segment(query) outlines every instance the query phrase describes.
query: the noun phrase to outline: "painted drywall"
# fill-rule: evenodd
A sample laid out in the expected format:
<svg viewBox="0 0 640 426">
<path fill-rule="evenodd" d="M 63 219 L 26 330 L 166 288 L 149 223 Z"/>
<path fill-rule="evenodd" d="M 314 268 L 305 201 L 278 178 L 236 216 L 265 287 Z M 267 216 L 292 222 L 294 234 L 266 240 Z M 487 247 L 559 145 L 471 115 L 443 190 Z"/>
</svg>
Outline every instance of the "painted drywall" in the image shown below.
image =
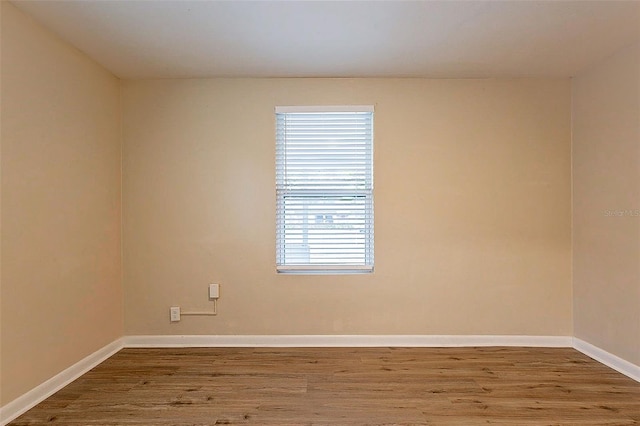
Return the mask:
<svg viewBox="0 0 640 426">
<path fill-rule="evenodd" d="M 640 44 L 634 44 L 578 75 L 573 82 L 573 264 L 575 336 L 640 366 Z"/>
<path fill-rule="evenodd" d="M 196 79 L 192 80 L 123 81 L 123 277 L 125 293 L 125 334 L 481 334 L 572 335 L 570 201 L 570 81 L 566 79 L 463 80 L 389 79 Z M 278 105 L 334 105 L 339 104 L 375 104 L 375 270 L 374 274 L 317 276 L 275 274 L 275 234 L 274 107 Z M 213 308 L 207 298 L 207 283 L 221 283 L 217 317 L 184 317 L 180 323 L 169 323 L 169 306 L 200 310 Z"/>
<path fill-rule="evenodd" d="M 0 102 L 0 237 L 2 234 L 2 187 L 1 182 L 2 148 L 2 114 L 1 101 Z M 1 53 L 2 47 L 2 12 L 3 8 L 1 0 L 0 2 L 0 98 L 1 100 L 2 89 L 2 57 Z M 2 318 L 2 302 L 1 304 L 2 296 L 2 248 L 0 243 L 0 321 Z M 0 323 L 0 379 L 2 379 L 2 328 Z M 2 386 L 0 381 L 0 408 L 2 405 Z"/>
<path fill-rule="evenodd" d="M 8 2 L 2 1 L 2 95 L 2 189 L 2 283 L 1 306 L 2 351 L 1 404 L 7 403 L 107 344 L 123 335 L 120 245 L 121 241 L 121 168 L 120 85 L 119 80 L 79 52 L 53 36 Z"/>
</svg>

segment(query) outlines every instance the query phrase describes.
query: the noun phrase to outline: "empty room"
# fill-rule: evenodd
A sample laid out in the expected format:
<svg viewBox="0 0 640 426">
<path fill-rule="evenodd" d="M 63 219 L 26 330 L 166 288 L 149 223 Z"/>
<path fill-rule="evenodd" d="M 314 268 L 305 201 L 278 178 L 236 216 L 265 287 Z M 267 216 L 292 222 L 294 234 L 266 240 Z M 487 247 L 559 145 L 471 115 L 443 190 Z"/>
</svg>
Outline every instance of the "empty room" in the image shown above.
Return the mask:
<svg viewBox="0 0 640 426">
<path fill-rule="evenodd" d="M 380 1 L 0 0 L 0 425 L 480 425 L 640 425 L 640 1 Z"/>
</svg>

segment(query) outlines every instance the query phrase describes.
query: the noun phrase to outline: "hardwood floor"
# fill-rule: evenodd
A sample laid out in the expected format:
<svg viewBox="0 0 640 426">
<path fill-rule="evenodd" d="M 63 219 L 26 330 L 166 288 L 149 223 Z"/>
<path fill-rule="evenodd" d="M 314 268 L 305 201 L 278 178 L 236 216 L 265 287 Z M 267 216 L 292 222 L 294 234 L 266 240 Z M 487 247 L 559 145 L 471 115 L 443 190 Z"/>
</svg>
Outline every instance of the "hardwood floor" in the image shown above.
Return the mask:
<svg viewBox="0 0 640 426">
<path fill-rule="evenodd" d="M 270 425 L 463 425 L 490 424 L 517 425 L 623 425 L 640 424 L 640 384 L 594 361 L 572 349 L 520 348 L 235 348 L 145 349 L 124 349 L 76 381 L 14 421 L 11 425 L 56 424 L 75 425 L 198 425 L 231 424 Z"/>
</svg>

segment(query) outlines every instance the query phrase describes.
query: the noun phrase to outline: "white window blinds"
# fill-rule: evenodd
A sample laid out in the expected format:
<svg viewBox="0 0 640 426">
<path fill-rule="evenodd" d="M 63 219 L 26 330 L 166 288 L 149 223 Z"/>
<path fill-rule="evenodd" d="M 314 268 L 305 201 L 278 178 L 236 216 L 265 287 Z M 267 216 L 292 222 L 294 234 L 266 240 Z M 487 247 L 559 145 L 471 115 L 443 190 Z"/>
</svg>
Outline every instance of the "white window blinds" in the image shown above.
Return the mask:
<svg viewBox="0 0 640 426">
<path fill-rule="evenodd" d="M 276 107 L 276 184 L 277 206 L 276 265 L 279 272 L 338 273 L 372 271 L 374 262 L 373 173 L 373 106 L 351 106 L 347 107 Z"/>
</svg>

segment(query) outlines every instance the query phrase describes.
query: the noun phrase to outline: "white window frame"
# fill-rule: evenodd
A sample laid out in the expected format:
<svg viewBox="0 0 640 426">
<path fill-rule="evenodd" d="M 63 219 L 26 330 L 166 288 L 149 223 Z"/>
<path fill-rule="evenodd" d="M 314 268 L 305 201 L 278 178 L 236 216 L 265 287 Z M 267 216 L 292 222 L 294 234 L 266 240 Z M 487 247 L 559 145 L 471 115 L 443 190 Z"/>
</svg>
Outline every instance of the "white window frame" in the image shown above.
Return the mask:
<svg viewBox="0 0 640 426">
<path fill-rule="evenodd" d="M 372 273 L 374 268 L 373 171 L 373 119 L 374 107 L 370 105 L 350 105 L 348 106 L 280 106 L 275 108 L 276 122 L 276 267 L 277 273 L 326 274 Z M 367 127 L 370 136 L 366 142 L 362 157 L 357 159 L 367 165 L 360 183 L 361 189 L 334 188 L 325 194 L 321 188 L 313 196 L 326 196 L 330 198 L 342 195 L 347 200 L 350 196 L 359 201 L 353 204 L 356 211 L 362 211 L 362 215 L 356 213 L 357 217 L 363 216 L 362 221 L 357 223 L 361 228 L 359 232 L 364 234 L 357 246 L 363 248 L 362 261 L 355 262 L 352 258 L 342 262 L 334 260 L 326 263 L 314 261 L 303 256 L 296 260 L 286 242 L 289 228 L 295 226 L 286 220 L 287 210 L 285 199 L 289 197 L 304 199 L 309 190 L 297 191 L 292 179 L 287 179 L 287 138 L 284 130 L 286 126 L 285 115 L 290 114 L 322 114 L 343 113 L 362 113 L 367 115 L 371 127 Z M 313 250 L 307 240 L 306 249 L 306 257 Z M 309 229 L 305 220 L 304 229 Z M 338 250 L 334 246 L 329 250 Z M 303 200 L 301 205 L 307 206 Z"/>
</svg>

